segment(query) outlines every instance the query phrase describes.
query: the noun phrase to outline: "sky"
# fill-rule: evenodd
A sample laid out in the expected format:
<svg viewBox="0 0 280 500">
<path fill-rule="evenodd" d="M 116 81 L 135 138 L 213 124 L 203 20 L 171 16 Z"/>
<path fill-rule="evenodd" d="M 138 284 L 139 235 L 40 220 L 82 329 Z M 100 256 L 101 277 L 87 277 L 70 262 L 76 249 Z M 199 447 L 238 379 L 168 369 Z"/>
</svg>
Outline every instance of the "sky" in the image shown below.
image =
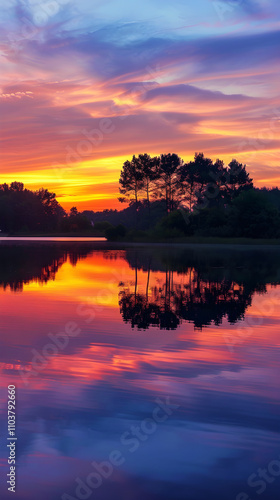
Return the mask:
<svg viewBox="0 0 280 500">
<path fill-rule="evenodd" d="M 125 0 L 0 0 L 1 15 L 0 60 L 1 165 L 0 182 L 22 181 L 28 189 L 48 188 L 56 193 L 59 201 L 66 210 L 75 205 L 79 210 L 89 209 L 124 208 L 118 201 L 118 182 L 122 164 L 134 154 L 147 153 L 153 155 L 176 152 L 187 162 L 200 150 L 213 159 L 219 158 L 228 163 L 233 157 L 245 163 L 257 186 L 279 186 L 280 115 L 279 80 L 280 4 L 275 0 L 232 0 L 224 1 L 198 0 L 194 2 L 183 0 L 144 0 L 138 3 Z"/>
</svg>

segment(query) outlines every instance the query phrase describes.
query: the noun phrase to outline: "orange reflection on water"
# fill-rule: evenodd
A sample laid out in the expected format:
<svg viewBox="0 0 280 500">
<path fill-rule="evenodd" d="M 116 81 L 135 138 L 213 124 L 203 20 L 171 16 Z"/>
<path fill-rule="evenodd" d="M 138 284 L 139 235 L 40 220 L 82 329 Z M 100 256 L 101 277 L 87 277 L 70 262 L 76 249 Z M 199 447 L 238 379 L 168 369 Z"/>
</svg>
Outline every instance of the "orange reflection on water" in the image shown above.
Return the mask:
<svg viewBox="0 0 280 500">
<path fill-rule="evenodd" d="M 163 379 L 177 370 L 183 370 L 213 366 L 222 370 L 230 370 L 233 365 L 246 365 L 249 356 L 257 368 L 257 362 L 249 350 L 261 346 L 279 346 L 278 325 L 279 321 L 278 308 L 279 303 L 274 295 L 275 287 L 267 286 L 267 294 L 253 296 L 251 305 L 245 297 L 245 321 L 241 319 L 231 326 L 224 316 L 219 326 L 212 323 L 200 329 L 194 329 L 193 322 L 180 319 L 177 326 L 167 331 L 152 326 L 146 329 L 131 328 L 130 320 L 120 314 L 123 293 L 136 318 L 142 310 L 148 311 L 152 304 L 154 308 L 151 314 L 154 322 L 157 313 L 175 315 L 184 307 L 201 307 L 205 309 L 205 301 L 210 292 L 215 299 L 212 306 L 226 307 L 227 303 L 233 304 L 243 296 L 244 290 L 242 285 L 235 283 L 226 287 L 220 282 L 204 283 L 196 278 L 196 269 L 190 267 L 187 272 L 181 273 L 164 269 L 153 271 L 148 264 L 142 269 L 138 269 L 126 260 L 125 250 L 95 251 L 77 260 L 70 255 L 60 265 L 52 279 L 42 284 L 37 278 L 23 284 L 23 291 L 14 292 L 8 288 L 0 289 L 3 326 L 2 345 L 10 348 L 7 362 L 2 364 L 2 372 L 10 366 L 32 367 L 33 349 L 40 353 L 46 344 L 50 342 L 49 335 L 63 332 L 68 321 L 74 321 L 80 330 L 79 336 L 70 339 L 67 348 L 59 352 L 49 360 L 41 375 L 29 378 L 35 386 L 45 385 L 47 380 L 75 378 L 76 382 L 117 379 L 130 372 L 138 375 L 138 380 L 146 371 L 154 381 Z M 226 338 L 235 339 L 232 351 L 228 346 Z M 253 321 L 255 325 L 251 334 L 245 332 Z M 140 384 L 146 386 L 145 377 Z M 271 367 L 276 362 L 271 357 Z"/>
</svg>

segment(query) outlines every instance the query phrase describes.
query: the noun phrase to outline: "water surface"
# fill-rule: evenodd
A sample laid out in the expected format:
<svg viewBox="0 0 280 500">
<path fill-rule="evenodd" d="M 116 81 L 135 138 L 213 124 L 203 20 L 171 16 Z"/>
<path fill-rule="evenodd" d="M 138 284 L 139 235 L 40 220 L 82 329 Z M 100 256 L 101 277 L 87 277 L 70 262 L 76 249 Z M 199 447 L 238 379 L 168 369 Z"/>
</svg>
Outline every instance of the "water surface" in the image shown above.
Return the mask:
<svg viewBox="0 0 280 500">
<path fill-rule="evenodd" d="M 84 242 L 93 242 L 106 241 L 106 238 L 102 237 L 75 237 L 71 236 L 67 237 L 59 236 L 54 236 L 46 237 L 48 236 L 40 237 L 35 237 L 33 236 L 29 237 L 23 236 L 25 237 L 15 236 L 0 236 L 0 242 L 22 242 L 20 243 L 29 242 Z"/>
<path fill-rule="evenodd" d="M 84 498 L 170 500 L 184 499 L 197 500 L 236 500 L 241 492 L 249 496 L 237 500 L 259 498 L 260 484 L 256 482 L 259 469 L 268 469 L 272 461 L 280 460 L 279 417 L 279 301 L 280 279 L 279 249 L 243 249 L 163 248 L 146 246 L 114 249 L 103 243 L 80 242 L 63 241 L 37 242 L 6 242 L 0 245 L 1 372 L 1 429 L 5 444 L 7 423 L 6 388 L 10 383 L 17 386 L 18 483 L 16 497 L 22 500 L 47 500 L 77 498 L 75 491 L 78 484 L 86 483 L 89 474 L 97 471 L 94 465 L 107 461 L 111 453 L 117 450 L 123 460 L 99 486 L 83 492 Z M 263 499 L 275 500 L 279 498 L 280 477 L 269 474 L 270 482 L 263 479 Z M 0 455 L 2 470 L 1 499 L 10 498 L 5 489 L 7 450 L 2 446 Z M 158 409 L 163 421 L 154 424 L 154 411 L 167 397 L 172 407 L 168 413 Z M 248 478 L 256 473 L 254 487 L 247 484 Z M 65 330 L 70 331 L 75 334 L 65 336 Z"/>
</svg>

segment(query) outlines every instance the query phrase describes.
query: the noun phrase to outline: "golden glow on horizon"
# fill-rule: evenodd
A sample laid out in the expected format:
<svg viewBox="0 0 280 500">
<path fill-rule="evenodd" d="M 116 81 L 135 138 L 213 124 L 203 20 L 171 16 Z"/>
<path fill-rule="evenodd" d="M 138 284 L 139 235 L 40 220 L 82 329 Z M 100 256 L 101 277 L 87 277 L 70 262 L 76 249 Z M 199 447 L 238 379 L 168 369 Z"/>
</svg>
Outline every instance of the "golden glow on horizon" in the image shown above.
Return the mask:
<svg viewBox="0 0 280 500">
<path fill-rule="evenodd" d="M 10 183 L 16 180 L 23 182 L 26 188 L 34 190 L 46 187 L 51 191 L 54 191 L 60 204 L 67 210 L 76 205 L 80 209 L 87 209 L 102 210 L 106 208 L 116 208 L 120 210 L 126 206 L 118 202 L 119 190 L 119 186 L 118 181 L 122 165 L 129 157 L 122 156 L 120 157 L 110 157 L 101 159 L 94 161 L 86 161 L 66 167 L 55 167 L 50 170 L 44 169 L 37 172 L 33 171 L 14 172 L 13 174 L 0 174 L 0 183 Z M 280 176 L 266 177 L 262 177 L 262 172 L 257 170 L 254 174 L 248 167 L 248 169 L 254 179 L 254 184 L 258 187 L 264 186 L 273 187 L 280 184 Z M 233 157 L 239 158 L 243 155 L 243 162 L 246 163 L 246 157 L 250 160 L 253 154 L 255 160 L 256 152 L 253 146 L 251 151 L 247 151 L 239 155 L 229 154 L 212 156 L 213 161 L 218 157 L 223 159 L 226 164 L 230 162 Z M 234 133 L 220 130 L 203 128 L 203 133 L 210 133 L 221 137 L 226 136 L 234 137 Z M 258 156 L 268 156 L 270 150 L 275 157 L 277 153 L 273 149 L 265 151 L 258 151 Z M 187 152 L 180 155 L 185 161 L 190 161 L 193 157 L 191 153 Z M 277 167 L 277 159 L 271 159 L 270 162 Z"/>
<path fill-rule="evenodd" d="M 195 151 L 202 151 L 214 160 L 219 157 L 227 164 L 233 157 L 246 164 L 256 186 L 266 185 L 272 188 L 279 179 L 272 167 L 278 167 L 278 156 L 280 133 L 275 124 L 271 130 L 269 116 L 260 128 L 255 119 L 255 99 L 216 92 L 211 99 L 211 92 L 194 87 L 190 94 L 173 94 L 174 85 L 167 83 L 163 95 L 156 93 L 152 99 L 142 100 L 139 90 L 127 95 L 124 84 L 114 87 L 99 84 L 95 89 L 90 82 L 80 85 L 65 81 L 49 84 L 31 84 L 32 98 L 27 99 L 31 112 L 37 113 L 36 101 L 48 97 L 51 103 L 49 111 L 53 120 L 44 133 L 44 125 L 33 130 L 28 126 L 26 132 L 21 121 L 7 133 L 6 142 L 12 144 L 21 132 L 20 147 L 5 150 L 3 161 L 4 166 L 0 175 L 0 183 L 22 181 L 28 189 L 47 188 L 55 192 L 60 203 L 67 210 L 74 206 L 81 210 L 86 209 L 102 210 L 109 208 L 121 209 L 125 206 L 117 201 L 119 195 L 118 182 L 123 163 L 133 155 L 146 152 L 153 156 L 161 153 L 176 152 L 186 161 L 192 160 Z M 75 115 L 72 123 L 56 124 L 56 113 L 64 113 L 65 105 L 72 106 L 83 125 L 75 126 Z M 102 116 L 110 116 L 108 128 L 113 127 L 111 133 L 104 132 L 99 143 L 95 146 L 89 139 L 91 131 L 95 130 L 99 138 Z M 272 130 L 272 142 L 262 141 L 261 132 Z M 260 109 L 265 109 L 265 99 L 259 98 Z M 192 117 L 191 121 L 184 119 L 184 112 Z M 161 89 L 161 85 L 155 85 L 153 90 Z M 200 99 L 199 92 L 206 92 Z M 25 96 L 18 100 L 24 103 Z"/>
</svg>

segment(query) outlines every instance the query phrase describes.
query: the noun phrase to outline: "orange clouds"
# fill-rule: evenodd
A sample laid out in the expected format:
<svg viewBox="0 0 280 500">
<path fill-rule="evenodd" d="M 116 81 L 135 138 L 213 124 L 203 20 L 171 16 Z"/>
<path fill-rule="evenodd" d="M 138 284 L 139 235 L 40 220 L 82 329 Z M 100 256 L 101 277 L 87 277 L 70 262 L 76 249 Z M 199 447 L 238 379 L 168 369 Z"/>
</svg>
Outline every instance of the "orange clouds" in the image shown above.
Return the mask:
<svg viewBox="0 0 280 500">
<path fill-rule="evenodd" d="M 276 159 L 280 149 L 279 104 L 277 85 L 278 71 L 276 65 L 278 32 L 273 31 L 245 34 L 236 32 L 231 35 L 209 36 L 200 34 L 190 42 L 187 38 L 173 39 L 162 33 L 162 38 L 141 40 L 134 44 L 128 39 L 120 44 L 103 35 L 110 31 L 83 34 L 52 32 L 46 25 L 43 38 L 25 39 L 18 43 L 22 50 L 12 51 L 3 45 L 5 59 L 0 97 L 0 109 L 3 122 L 1 133 L 1 169 L 0 182 L 23 181 L 28 188 L 46 187 L 56 192 L 59 200 L 66 209 L 74 205 L 81 209 L 122 208 L 117 200 L 119 176 L 123 161 L 135 154 L 146 152 L 153 155 L 175 151 L 186 160 L 191 159 L 195 151 L 203 151 L 208 156 L 219 157 L 227 162 L 236 156 L 240 162 L 246 162 L 257 184 L 272 186 L 279 182 Z"/>
</svg>

